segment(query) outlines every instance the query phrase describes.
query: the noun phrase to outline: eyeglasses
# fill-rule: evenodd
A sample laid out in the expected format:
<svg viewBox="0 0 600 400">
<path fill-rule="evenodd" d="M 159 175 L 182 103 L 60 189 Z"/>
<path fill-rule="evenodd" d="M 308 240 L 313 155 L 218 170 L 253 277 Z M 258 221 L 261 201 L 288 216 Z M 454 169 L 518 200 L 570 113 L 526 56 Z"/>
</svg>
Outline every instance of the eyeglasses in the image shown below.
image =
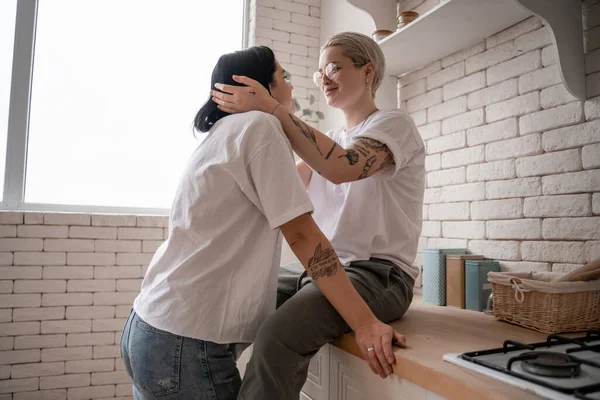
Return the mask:
<svg viewBox="0 0 600 400">
<path fill-rule="evenodd" d="M 335 77 L 337 73 L 340 68 L 334 63 L 332 63 L 334 62 L 327 64 L 325 68 L 325 75 L 328 79 L 333 80 Z M 313 80 L 314 84 L 318 87 L 321 87 L 321 85 L 323 77 L 323 73 L 320 71 L 316 71 L 313 75 Z"/>
<path fill-rule="evenodd" d="M 325 76 L 330 80 L 334 80 L 337 73 L 341 68 L 333 62 L 326 64 L 325 71 Z M 322 83 L 323 75 L 322 71 L 316 71 L 313 75 L 313 81 L 316 86 L 320 88 Z M 363 67 L 366 63 L 362 64 L 358 63 L 353 63 L 353 65 L 357 67 Z"/>
</svg>

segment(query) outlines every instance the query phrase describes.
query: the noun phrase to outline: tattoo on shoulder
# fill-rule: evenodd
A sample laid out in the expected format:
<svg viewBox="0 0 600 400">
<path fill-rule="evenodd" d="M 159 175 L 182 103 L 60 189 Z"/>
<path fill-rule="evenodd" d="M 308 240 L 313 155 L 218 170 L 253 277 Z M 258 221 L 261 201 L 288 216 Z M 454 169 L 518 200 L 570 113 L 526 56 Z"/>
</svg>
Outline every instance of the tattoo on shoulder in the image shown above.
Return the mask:
<svg viewBox="0 0 600 400">
<path fill-rule="evenodd" d="M 377 152 L 379 152 L 387 149 L 387 145 L 373 139 L 363 137 L 359 137 L 357 141 L 358 141 L 363 145 L 368 148 L 375 150 Z"/>
<path fill-rule="evenodd" d="M 348 160 L 350 165 L 354 165 L 358 162 L 359 156 L 359 155 L 356 151 L 352 149 L 348 149 L 345 155 L 339 156 L 338 158 L 346 157 Z"/>
<path fill-rule="evenodd" d="M 372 167 L 376 160 L 376 156 L 373 156 L 368 159 L 367 160 L 363 169 L 363 170 L 362 174 L 358 177 L 358 181 L 359 180 L 369 177 L 370 175 L 369 173 Z"/>
<path fill-rule="evenodd" d="M 365 157 L 368 157 L 369 155 L 370 154 L 368 149 L 363 146 L 360 145 L 355 143 L 353 146 L 353 148 Z"/>
<path fill-rule="evenodd" d="M 318 145 L 316 140 L 316 136 L 314 133 L 313 129 L 309 126 L 296 119 L 292 114 L 289 114 L 289 118 L 290 118 L 292 122 L 300 131 L 315 147 L 319 152 L 319 154 L 323 155 Z"/>
<path fill-rule="evenodd" d="M 394 165 L 395 165 L 394 158 L 393 154 L 390 152 L 388 152 L 388 154 L 384 160 L 380 165 L 375 171 L 376 172 L 382 171 L 383 170 Z"/>
<path fill-rule="evenodd" d="M 338 268 L 339 262 L 335 254 L 334 250 L 330 248 L 322 249 L 322 245 L 319 243 L 316 248 L 313 257 L 310 258 L 308 262 L 307 272 L 315 280 L 322 277 L 329 277 L 335 274 Z"/>
</svg>

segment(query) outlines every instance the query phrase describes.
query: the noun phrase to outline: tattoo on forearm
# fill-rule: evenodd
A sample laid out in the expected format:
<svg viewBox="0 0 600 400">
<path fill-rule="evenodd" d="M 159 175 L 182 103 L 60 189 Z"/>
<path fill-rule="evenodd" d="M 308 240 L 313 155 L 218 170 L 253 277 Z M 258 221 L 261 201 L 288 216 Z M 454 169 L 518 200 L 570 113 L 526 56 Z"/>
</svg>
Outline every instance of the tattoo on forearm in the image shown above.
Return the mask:
<svg viewBox="0 0 600 400">
<path fill-rule="evenodd" d="M 369 176 L 369 172 L 376 160 L 376 156 L 373 156 L 368 159 L 367 160 L 363 169 L 363 170 L 362 174 L 358 177 L 358 180 L 366 178 Z"/>
<path fill-rule="evenodd" d="M 315 280 L 322 277 L 329 277 L 335 274 L 338 268 L 339 262 L 333 249 L 327 248 L 323 250 L 321 244 L 318 244 L 316 248 L 313 257 L 309 258 L 307 269 L 308 274 Z"/>
<path fill-rule="evenodd" d="M 378 152 L 382 151 L 387 149 L 387 145 L 384 144 L 376 140 L 362 137 L 357 140 L 361 143 L 361 144 L 365 146 Z"/>
<path fill-rule="evenodd" d="M 326 160 L 329 159 L 329 158 L 337 145 L 338 144 L 334 142 L 331 148 L 325 157 Z"/>
<path fill-rule="evenodd" d="M 376 172 L 386 169 L 386 168 L 394 165 L 394 157 L 392 153 L 390 151 L 384 160 L 381 164 L 375 171 Z"/>
<path fill-rule="evenodd" d="M 354 144 L 353 148 L 356 150 L 365 157 L 368 157 L 369 155 L 369 150 L 362 146 L 358 144 Z"/>
<path fill-rule="evenodd" d="M 346 157 L 348 160 L 350 165 L 354 165 L 358 162 L 359 156 L 359 155 L 355 150 L 351 149 L 347 150 L 346 154 L 338 157 L 339 158 Z"/>
<path fill-rule="evenodd" d="M 311 142 L 315 147 L 321 156 L 322 155 L 323 155 L 318 145 L 316 140 L 316 136 L 313 131 L 312 128 L 296 119 L 292 114 L 289 114 L 289 117 L 294 125 L 296 126 L 305 137 L 311 141 Z"/>
</svg>

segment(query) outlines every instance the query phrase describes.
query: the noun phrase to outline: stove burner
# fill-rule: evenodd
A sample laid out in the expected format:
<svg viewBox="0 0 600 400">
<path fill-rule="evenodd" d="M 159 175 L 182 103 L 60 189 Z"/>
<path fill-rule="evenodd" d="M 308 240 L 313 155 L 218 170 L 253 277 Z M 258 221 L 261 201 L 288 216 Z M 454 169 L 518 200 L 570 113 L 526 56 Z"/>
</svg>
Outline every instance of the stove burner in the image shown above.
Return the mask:
<svg viewBox="0 0 600 400">
<path fill-rule="evenodd" d="M 580 363 L 576 362 L 572 357 L 566 354 L 543 351 L 533 351 L 529 352 L 523 353 L 518 357 L 522 362 L 521 366 L 523 370 L 532 374 L 540 376 L 560 378 L 566 378 L 575 377 L 580 374 Z"/>
</svg>

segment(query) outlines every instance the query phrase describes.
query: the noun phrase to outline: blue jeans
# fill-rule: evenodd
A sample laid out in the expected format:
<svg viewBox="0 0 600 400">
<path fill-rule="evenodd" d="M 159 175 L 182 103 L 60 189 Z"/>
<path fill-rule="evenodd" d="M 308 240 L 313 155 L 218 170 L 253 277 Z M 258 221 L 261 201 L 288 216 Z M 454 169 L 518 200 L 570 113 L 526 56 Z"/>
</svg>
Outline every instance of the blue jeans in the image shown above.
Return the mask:
<svg viewBox="0 0 600 400">
<path fill-rule="evenodd" d="M 207 341 L 178 336 L 155 328 L 145 322 L 132 310 L 124 328 L 121 338 L 121 355 L 124 361 L 125 368 L 134 385 L 133 394 L 136 400 L 160 399 L 165 400 L 235 400 L 241 384 L 241 379 L 237 368 L 233 345 L 215 343 Z"/>
</svg>

